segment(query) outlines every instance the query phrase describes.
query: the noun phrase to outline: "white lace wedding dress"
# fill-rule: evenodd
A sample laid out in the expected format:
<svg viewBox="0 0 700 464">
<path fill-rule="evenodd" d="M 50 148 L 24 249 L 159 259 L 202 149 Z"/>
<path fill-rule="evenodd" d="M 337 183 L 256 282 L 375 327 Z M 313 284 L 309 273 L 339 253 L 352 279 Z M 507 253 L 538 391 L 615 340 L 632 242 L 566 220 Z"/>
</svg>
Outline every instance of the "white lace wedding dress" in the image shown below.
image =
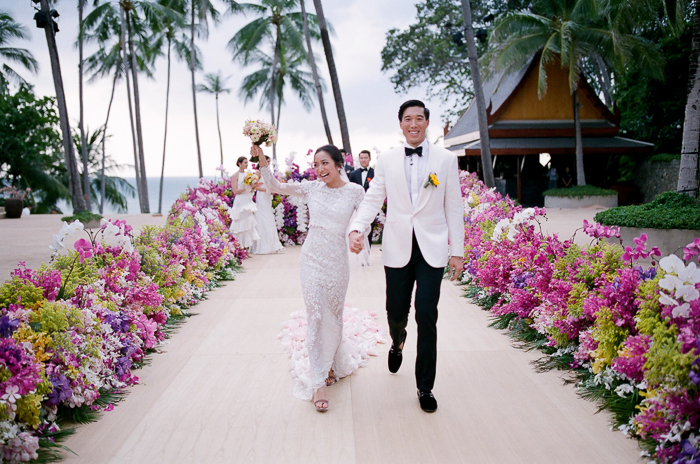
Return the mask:
<svg viewBox="0 0 700 464">
<path fill-rule="evenodd" d="M 271 205 L 272 201 L 272 196 L 269 186 L 263 181 L 261 187 L 267 190 L 265 192 L 258 190 L 256 197 L 256 204 L 257 208 L 256 219 L 257 223 L 256 230 L 260 238 L 259 240 L 254 242 L 252 249 L 253 254 L 272 254 L 284 248 L 279 239 L 274 213 Z"/>
<path fill-rule="evenodd" d="M 349 264 L 346 237 L 350 218 L 364 196 L 364 189 L 357 184 L 349 183 L 339 188 L 329 188 L 321 181 L 313 181 L 297 184 L 283 184 L 276 180 L 267 166 L 261 169 L 263 178 L 273 191 L 281 194 L 304 196 L 309 207 L 309 231 L 301 251 L 300 264 L 302 290 L 306 308 L 306 316 L 293 312 L 291 320 L 286 322 L 280 335 L 283 345 L 290 356 L 290 365 L 295 382 L 294 395 L 302 400 L 311 400 L 315 391 L 324 385 L 330 369 L 340 378 L 347 376 L 363 365 L 368 356 L 373 353 L 374 345 L 382 340 L 380 329 L 370 314 L 345 305 L 345 300 L 349 279 Z M 344 317 L 348 324 L 344 331 Z"/>
<path fill-rule="evenodd" d="M 245 191 L 235 196 L 233 205 L 229 210 L 229 212 L 232 222 L 229 228 L 232 234 L 243 248 L 248 248 L 253 246 L 254 242 L 260 239 L 256 229 L 257 222 L 255 216 L 257 209 L 256 205 L 253 201 L 250 187 L 245 185 L 245 173 L 238 172 L 237 189 L 245 189 Z"/>
</svg>

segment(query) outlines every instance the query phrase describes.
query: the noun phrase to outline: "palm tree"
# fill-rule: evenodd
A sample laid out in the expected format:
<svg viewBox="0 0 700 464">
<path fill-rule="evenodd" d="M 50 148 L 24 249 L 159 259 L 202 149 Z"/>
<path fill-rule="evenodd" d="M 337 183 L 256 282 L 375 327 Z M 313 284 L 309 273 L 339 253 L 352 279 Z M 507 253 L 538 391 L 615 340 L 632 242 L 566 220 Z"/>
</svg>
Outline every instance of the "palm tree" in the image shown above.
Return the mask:
<svg viewBox="0 0 700 464">
<path fill-rule="evenodd" d="M 9 46 L 11 39 L 27 40 L 29 36 L 25 28 L 14 20 L 10 14 L 0 10 L 0 60 L 5 61 L 0 68 L 0 92 L 6 92 L 9 86 L 9 82 L 13 81 L 17 84 L 24 84 L 28 83 L 6 62 L 13 62 L 19 64 L 32 73 L 38 72 L 38 64 L 29 51 L 25 49 Z"/>
<path fill-rule="evenodd" d="M 578 93 L 582 64 L 587 57 L 599 58 L 609 70 L 619 73 L 634 62 L 651 77 L 662 78 L 663 58 L 655 46 L 645 39 L 618 29 L 607 14 L 608 10 L 599 0 L 535 0 L 532 12 L 525 11 L 506 13 L 497 20 L 490 38 L 490 49 L 481 61 L 491 65 L 493 71 L 504 70 L 510 72 L 518 70 L 536 55 L 538 62 L 538 94 L 541 99 L 547 91 L 545 66 L 558 59 L 563 67 L 567 69 L 573 109 L 576 141 L 576 168 L 578 185 L 585 185 L 585 179 Z"/>
<path fill-rule="evenodd" d="M 203 177 L 203 171 L 200 142 L 199 136 L 197 110 L 195 72 L 195 31 L 196 21 L 199 20 L 199 24 L 202 36 L 208 36 L 208 20 L 210 19 L 216 24 L 219 20 L 219 13 L 210 0 L 190 0 L 190 10 L 191 14 L 190 21 L 190 32 L 191 36 L 190 51 L 191 54 L 189 62 L 191 74 L 191 79 L 193 102 L 193 109 L 199 173 L 199 178 Z"/>
<path fill-rule="evenodd" d="M 171 70 L 171 50 L 174 45 L 176 55 L 180 60 L 188 63 L 188 68 L 192 56 L 190 50 L 190 43 L 184 35 L 177 37 L 174 25 L 168 25 L 165 32 L 167 43 L 167 74 L 166 97 L 165 120 L 162 161 L 159 194 L 158 213 L 162 214 L 162 202 L 165 164 L 168 121 L 169 99 L 170 92 Z M 194 65 L 196 69 L 201 69 L 201 53 L 195 46 L 194 55 Z"/>
<path fill-rule="evenodd" d="M 133 85 L 133 110 L 132 106 L 129 72 L 125 73 L 126 77 L 130 116 L 133 112 L 132 135 L 135 147 L 135 168 L 141 213 L 150 212 L 142 126 L 141 121 L 140 98 L 138 79 L 138 73 L 148 69 L 160 52 L 160 46 L 153 43 L 153 34 L 166 19 L 180 25 L 183 24 L 183 15 L 171 6 L 176 6 L 175 2 L 165 2 L 161 4 L 151 0 L 111 0 L 97 6 L 86 19 L 86 28 L 95 27 L 108 19 L 120 18 L 120 26 L 118 30 L 121 37 L 121 50 L 123 54 L 123 61 L 130 72 Z"/>
<path fill-rule="evenodd" d="M 104 170 L 108 172 L 118 170 L 124 167 L 115 162 L 110 156 L 106 155 L 102 151 L 102 141 L 106 137 L 103 133 L 102 128 L 91 133 L 88 127 L 85 132 L 85 137 L 86 143 L 85 150 L 88 154 L 88 176 L 90 180 L 89 186 L 94 197 L 99 190 L 105 192 L 105 201 L 115 207 L 119 213 L 127 213 L 127 196 L 134 197 L 135 193 L 134 187 L 121 177 L 113 176 L 104 176 Z M 73 132 L 73 139 L 78 149 L 82 150 L 82 136 L 78 133 Z M 93 175 L 98 171 L 103 171 L 100 176 Z"/>
<path fill-rule="evenodd" d="M 331 80 L 340 126 L 343 146 L 347 153 L 352 153 L 350 143 L 349 133 L 341 93 L 338 77 L 329 36 L 328 28 L 322 6 L 322 0 L 314 0 L 314 4 L 320 29 L 321 37 Z"/>
<path fill-rule="evenodd" d="M 220 144 L 221 165 L 223 166 L 224 162 L 223 157 L 223 150 L 220 126 L 219 111 L 219 94 L 223 93 L 230 94 L 231 89 L 224 86 L 229 77 L 222 79 L 220 70 L 217 74 L 210 73 L 205 76 L 206 84 L 201 84 L 197 85 L 197 91 L 215 95 L 217 120 L 217 126 Z"/>
<path fill-rule="evenodd" d="M 302 13 L 295 11 L 299 0 L 260 0 L 260 5 L 245 4 L 246 11 L 257 12 L 260 16 L 243 27 L 232 37 L 228 44 L 228 48 L 232 51 L 234 60 L 238 60 L 246 66 L 258 60 L 260 47 L 264 45 L 272 46 L 273 54 L 269 72 L 269 80 L 274 80 L 280 60 L 281 54 L 283 49 L 294 55 L 307 55 L 304 48 L 303 25 Z M 275 98 L 274 85 L 268 88 L 270 107 L 271 123 L 276 125 L 275 112 Z M 315 26 L 316 20 L 316 15 L 307 15 L 307 20 Z M 276 163 L 276 146 L 273 144 L 273 158 Z M 319 37 L 316 32 L 313 37 Z"/>
<path fill-rule="evenodd" d="M 112 92 L 103 134 L 105 134 L 116 83 L 121 77 L 125 77 L 126 83 L 134 156 L 136 183 L 139 195 L 139 203 L 142 213 L 149 210 L 144 161 L 139 150 L 139 138 L 136 127 L 140 117 L 139 113 L 134 114 L 129 69 L 135 69 L 149 77 L 153 77 L 151 68 L 160 51 L 159 39 L 153 36 L 153 32 L 160 22 L 165 18 L 182 23 L 182 16 L 167 5 L 157 5 L 150 2 L 129 2 L 109 1 L 99 5 L 85 18 L 84 24 L 86 44 L 97 40 L 100 47 L 96 53 L 86 59 L 88 70 L 94 74 L 89 80 L 114 74 Z M 128 53 L 127 48 L 129 34 L 131 38 L 131 47 L 136 53 Z M 129 25 L 125 17 L 127 13 L 124 7 L 131 9 Z M 141 18 L 136 12 L 137 7 L 143 13 Z M 105 137 L 102 144 L 106 143 Z"/>
<path fill-rule="evenodd" d="M 479 68 L 477 52 L 472 21 L 471 9 L 469 0 L 462 0 L 462 4 L 463 18 L 471 75 L 474 87 L 474 96 L 477 105 L 478 119 L 480 136 L 481 158 L 483 167 L 484 181 L 489 188 L 495 187 L 495 182 L 490 147 L 490 140 L 488 130 L 488 124 L 484 94 Z"/>
<path fill-rule="evenodd" d="M 677 191 L 696 197 L 698 193 L 698 152 L 700 148 L 700 0 L 693 0 L 694 14 L 692 40 L 692 46 L 689 67 L 688 93 L 684 120 L 682 149 Z M 685 10 L 684 0 L 672 0 L 667 2 L 666 12 L 677 32 L 681 29 L 678 25 L 682 24 L 683 14 Z"/>
<path fill-rule="evenodd" d="M 52 18 L 49 4 L 49 0 L 40 0 L 41 9 L 38 13 L 40 16 L 46 36 L 58 106 L 60 123 L 64 148 L 64 154 L 67 172 L 69 188 L 71 195 L 72 205 L 75 213 L 87 210 L 80 182 L 80 177 L 71 136 L 68 114 L 57 47 L 55 39 L 55 24 Z"/>
<path fill-rule="evenodd" d="M 84 26 L 83 17 L 86 0 L 78 0 L 78 11 L 79 15 L 78 30 L 79 67 L 79 126 L 81 145 L 81 155 L 83 163 L 83 190 L 85 194 L 86 207 L 88 211 L 91 210 L 90 191 L 90 187 L 88 171 L 88 160 L 86 148 L 84 125 L 84 100 L 83 87 L 84 65 L 83 53 L 84 33 Z"/>
<path fill-rule="evenodd" d="M 312 47 L 311 38 L 305 6 L 305 0 L 300 0 L 301 11 L 302 15 L 304 33 L 307 47 L 309 63 L 312 71 L 315 86 L 323 123 L 329 145 L 333 145 L 332 136 L 326 112 L 323 96 L 323 91 L 315 62 L 315 58 Z"/>
<path fill-rule="evenodd" d="M 250 61 L 255 62 L 260 66 L 258 70 L 244 77 L 239 94 L 244 99 L 244 103 L 248 103 L 260 93 L 260 109 L 272 104 L 269 97 L 271 87 L 276 97 L 277 109 L 277 126 L 279 130 L 281 107 L 284 102 L 284 90 L 287 84 L 298 97 L 307 111 L 313 107 L 313 94 L 314 84 L 308 71 L 301 69 L 307 62 L 307 53 L 303 53 L 290 56 L 282 46 L 279 63 L 275 71 L 274 86 L 270 77 L 272 65 L 274 58 L 258 50 L 250 54 Z"/>
<path fill-rule="evenodd" d="M 100 24 L 101 28 L 94 34 L 85 36 L 86 43 L 96 39 L 100 46 L 96 52 L 85 60 L 86 71 L 93 74 L 87 81 L 93 81 L 100 77 L 108 76 L 113 73 L 112 86 L 105 122 L 100 131 L 103 135 L 101 148 L 102 158 L 100 185 L 100 214 L 104 213 L 104 206 L 106 194 L 105 185 L 106 157 L 106 135 L 117 83 L 119 79 L 123 77 L 125 72 L 121 51 L 122 47 L 119 30 L 122 23 L 112 21 L 111 23 L 105 22 Z M 113 37 L 117 38 L 116 42 L 110 45 L 108 41 Z"/>
</svg>

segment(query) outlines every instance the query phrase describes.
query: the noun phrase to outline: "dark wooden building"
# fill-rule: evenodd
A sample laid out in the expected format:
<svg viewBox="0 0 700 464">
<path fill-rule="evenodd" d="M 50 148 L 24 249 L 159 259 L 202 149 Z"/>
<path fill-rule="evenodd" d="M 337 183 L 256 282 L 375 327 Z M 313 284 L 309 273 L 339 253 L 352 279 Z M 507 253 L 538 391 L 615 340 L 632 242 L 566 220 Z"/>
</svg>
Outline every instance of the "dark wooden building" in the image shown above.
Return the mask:
<svg viewBox="0 0 700 464">
<path fill-rule="evenodd" d="M 527 205 L 543 205 L 542 192 L 547 189 L 549 168 L 555 168 L 558 176 L 557 183 L 560 188 L 571 179 L 575 186 L 575 139 L 572 102 L 568 81 L 568 71 L 554 61 L 547 65 L 547 92 L 541 100 L 537 95 L 538 60 L 534 60 L 517 73 L 499 74 L 484 84 L 491 149 L 498 189 Z M 581 79 L 577 90 L 580 108 L 586 183 L 609 188 L 617 179 L 617 169 L 620 155 L 640 155 L 652 152 L 653 144 L 634 140 L 620 136 L 619 113 L 611 111 L 601 100 L 585 79 Z M 481 173 L 482 169 L 477 110 L 474 100 L 452 129 L 446 132 L 443 145 L 460 156 L 460 168 Z"/>
</svg>

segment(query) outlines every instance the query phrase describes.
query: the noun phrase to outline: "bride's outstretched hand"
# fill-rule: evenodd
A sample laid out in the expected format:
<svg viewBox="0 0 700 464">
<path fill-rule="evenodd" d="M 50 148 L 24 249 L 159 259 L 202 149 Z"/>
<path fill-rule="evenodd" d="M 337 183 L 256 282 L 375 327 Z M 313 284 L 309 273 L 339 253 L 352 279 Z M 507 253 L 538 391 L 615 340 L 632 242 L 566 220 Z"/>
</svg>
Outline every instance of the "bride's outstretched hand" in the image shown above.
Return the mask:
<svg viewBox="0 0 700 464">
<path fill-rule="evenodd" d="M 267 160 L 263 152 L 261 147 L 253 144 L 250 151 L 251 159 L 255 158 L 256 156 L 258 159 L 259 165 L 260 167 L 264 167 L 268 165 Z"/>
</svg>

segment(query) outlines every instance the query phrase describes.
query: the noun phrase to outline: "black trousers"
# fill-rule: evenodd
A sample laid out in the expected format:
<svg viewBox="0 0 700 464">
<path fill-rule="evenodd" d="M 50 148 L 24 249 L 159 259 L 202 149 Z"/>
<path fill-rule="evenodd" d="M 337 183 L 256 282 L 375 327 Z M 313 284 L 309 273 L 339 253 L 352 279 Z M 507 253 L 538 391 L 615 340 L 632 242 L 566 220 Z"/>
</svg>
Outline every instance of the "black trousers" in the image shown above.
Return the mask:
<svg viewBox="0 0 700 464">
<path fill-rule="evenodd" d="M 437 345 L 437 330 L 436 325 L 438 317 L 437 307 L 440 295 L 440 290 L 444 269 L 431 267 L 424 259 L 414 233 L 412 248 L 412 253 L 409 263 L 401 268 L 395 268 L 385 267 L 386 283 L 386 307 L 391 338 L 394 346 L 398 347 L 402 342 L 404 331 L 407 325 L 414 285 L 416 283 L 415 310 L 415 315 L 418 331 L 416 365 L 415 369 L 416 383 L 419 390 L 424 391 L 429 391 L 433 389 L 436 371 Z"/>
</svg>

